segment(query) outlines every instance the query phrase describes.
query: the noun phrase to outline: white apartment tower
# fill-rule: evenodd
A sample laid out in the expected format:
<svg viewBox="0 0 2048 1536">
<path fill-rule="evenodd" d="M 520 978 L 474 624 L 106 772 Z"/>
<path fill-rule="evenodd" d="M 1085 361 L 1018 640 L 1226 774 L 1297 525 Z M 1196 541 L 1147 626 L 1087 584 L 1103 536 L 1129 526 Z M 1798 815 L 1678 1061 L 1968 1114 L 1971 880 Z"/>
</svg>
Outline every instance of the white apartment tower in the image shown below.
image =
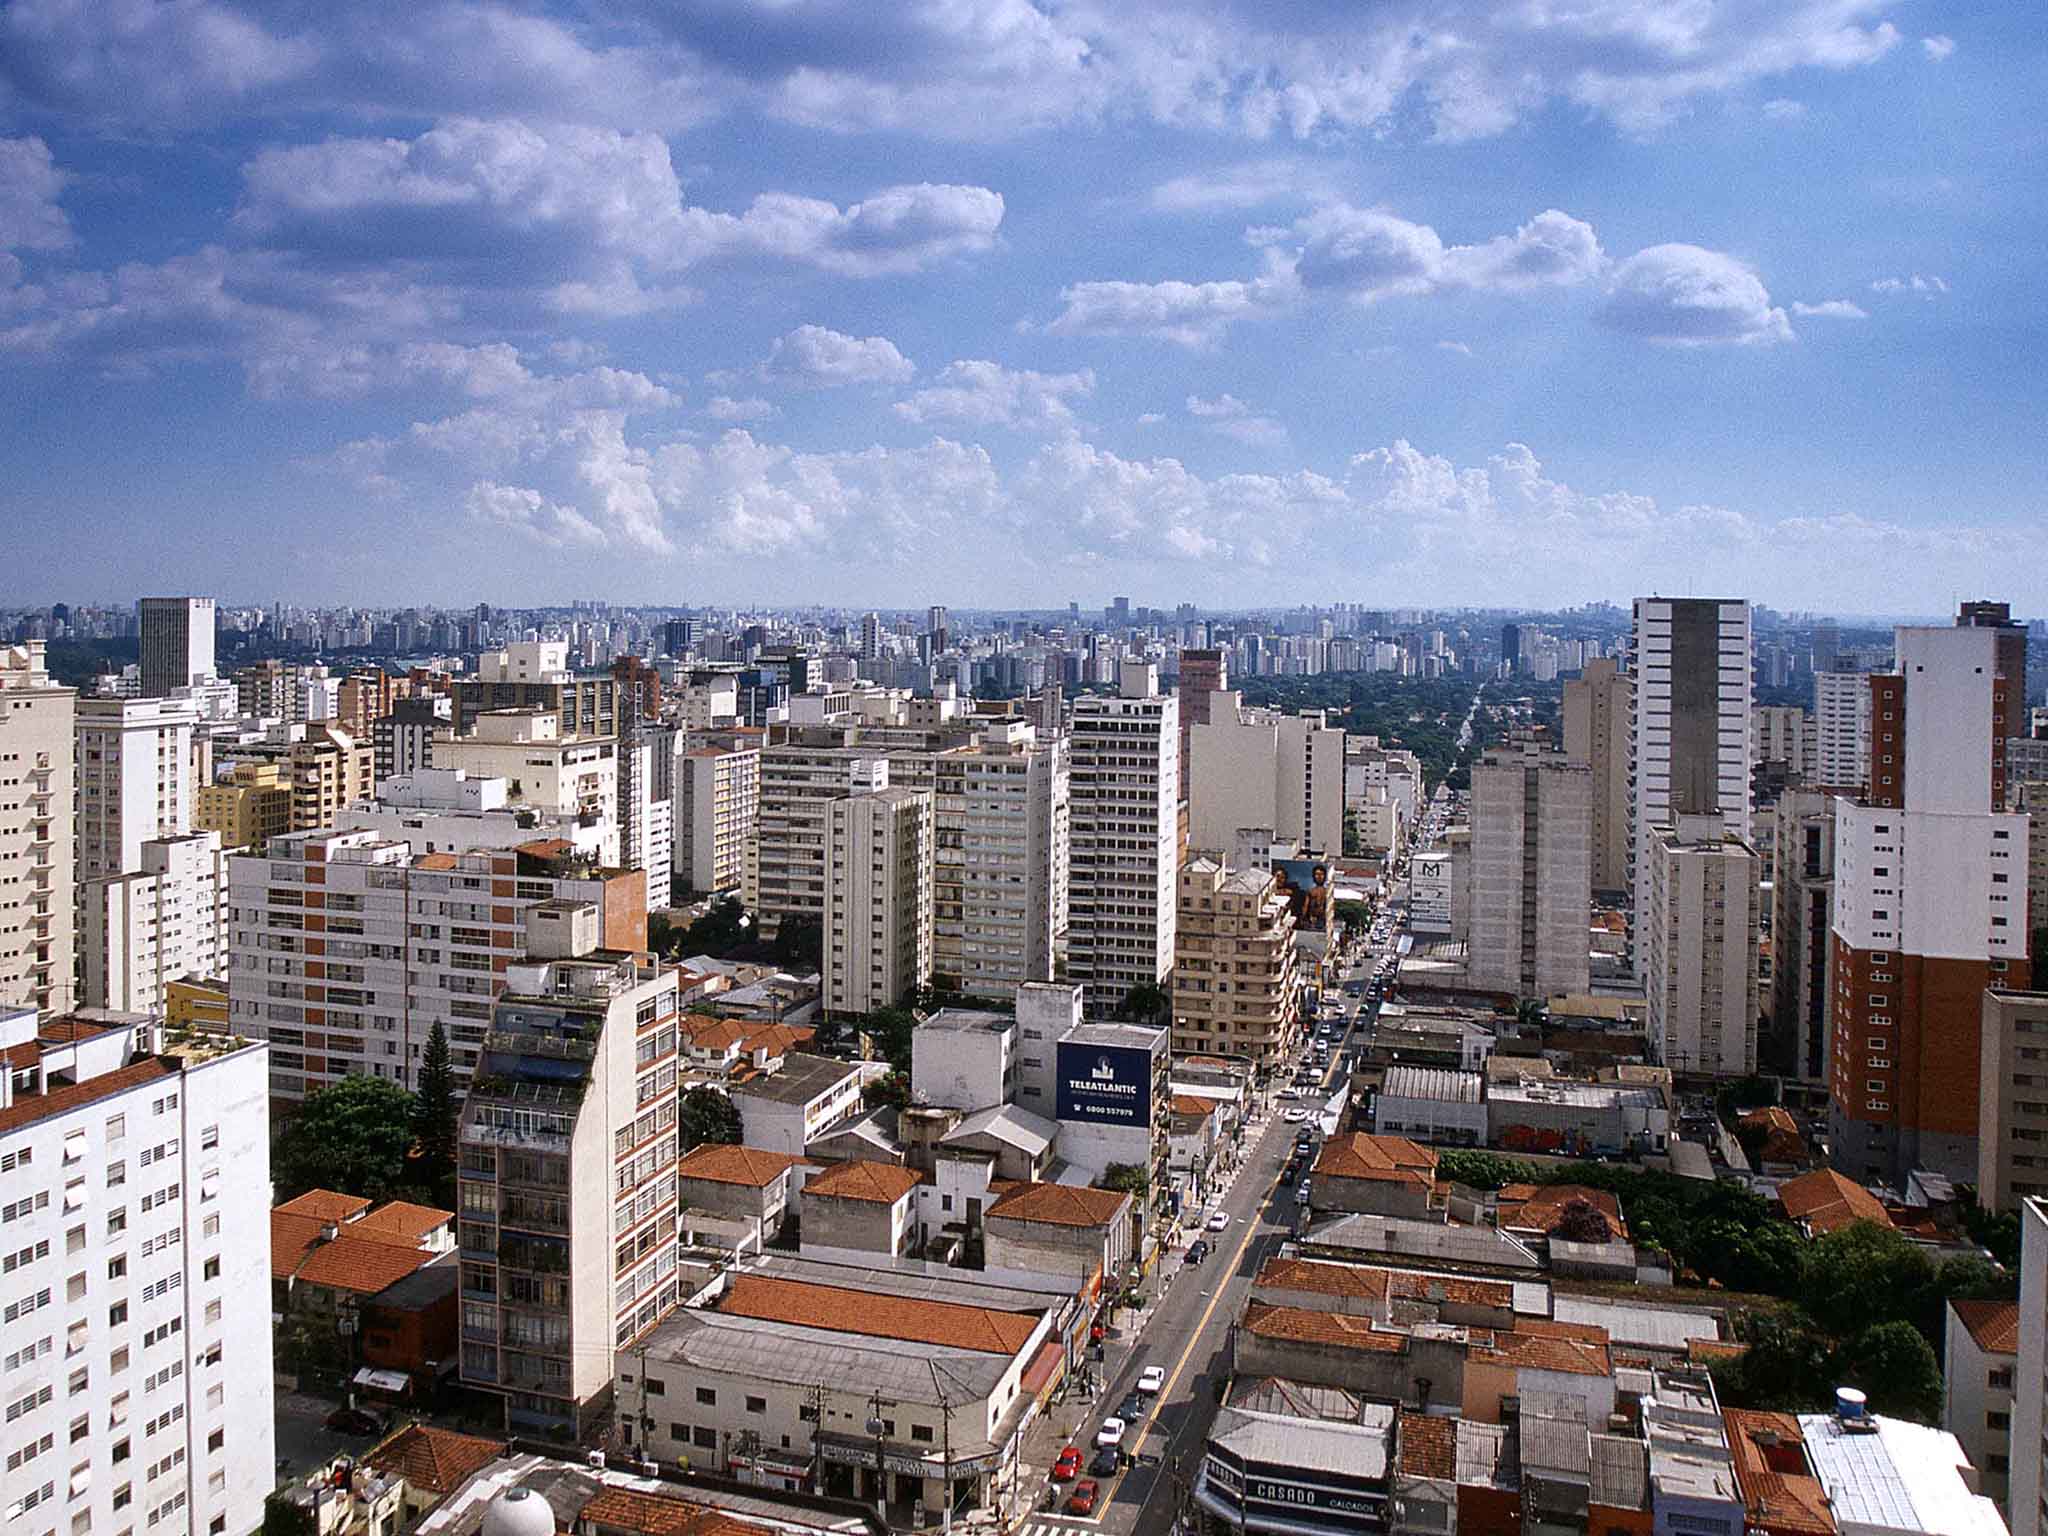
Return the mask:
<svg viewBox="0 0 2048 1536">
<path fill-rule="evenodd" d="M 74 722 L 77 691 L 54 685 L 46 669 L 43 641 L 0 649 L 0 867 L 8 872 L 0 881 L 0 1003 L 30 1004 L 48 1011 L 72 1004 L 75 927 L 74 862 Z"/>
<path fill-rule="evenodd" d="M 2048 1200 L 2029 1196 L 2019 1203 L 2021 1242 L 2019 1332 L 2010 1438 L 2009 1522 L 2013 1536 L 2048 1536 L 2048 1428 L 2043 1406 L 2048 1404 Z"/>
<path fill-rule="evenodd" d="M 1720 815 L 1724 829 L 1745 845 L 1751 844 L 1751 619 L 1749 603 L 1740 600 L 1642 598 L 1635 600 L 1631 668 L 1635 678 L 1631 745 L 1630 876 L 1634 927 L 1631 942 L 1635 975 L 1646 978 L 1646 948 L 1641 936 L 1649 919 L 1649 849 L 1657 828 L 1672 825 L 1679 816 Z"/>
<path fill-rule="evenodd" d="M 1645 963 L 1646 1031 L 1654 1060 L 1680 1074 L 1743 1078 L 1756 1072 L 1759 1000 L 1760 860 L 1753 847 L 1727 830 L 1724 816 L 1687 814 L 1653 829 L 1647 851 L 1648 923 L 1639 930 L 1640 953 Z"/>
<path fill-rule="evenodd" d="M 762 751 L 755 874 L 758 910 L 770 926 L 791 915 L 823 918 L 828 874 L 826 846 L 830 802 L 849 794 L 874 792 L 890 787 L 890 762 L 879 747 L 810 746 L 788 742 Z"/>
<path fill-rule="evenodd" d="M 743 890 L 761 812 L 761 752 L 754 748 L 732 750 L 706 747 L 684 751 L 674 759 L 675 792 L 674 859 L 676 877 L 687 890 L 702 893 Z"/>
<path fill-rule="evenodd" d="M 224 973 L 228 860 L 216 831 L 145 841 L 136 871 L 81 883 L 83 994 L 86 1006 L 160 1015 L 165 1011 L 168 984 L 183 977 L 217 978 Z"/>
<path fill-rule="evenodd" d="M 1815 699 L 1813 727 L 1815 736 L 1813 782 L 1819 786 L 1852 793 L 1867 787 L 1871 737 L 1871 695 L 1869 675 L 1860 672 L 1824 671 L 1814 673 Z"/>
<path fill-rule="evenodd" d="M 1070 746 L 1063 736 L 1042 737 L 1022 719 L 991 721 L 972 751 L 943 753 L 935 759 L 934 973 L 973 997 L 1011 996 L 1023 982 L 1049 982 L 1065 960 L 1069 921 L 1070 795 Z"/>
<path fill-rule="evenodd" d="M 138 605 L 141 687 L 143 697 L 164 697 L 176 689 L 190 687 L 215 675 L 215 599 L 208 597 L 162 597 L 141 599 Z"/>
<path fill-rule="evenodd" d="M 827 811 L 826 859 L 829 871 L 823 913 L 823 1009 L 834 1016 L 857 1016 L 904 1004 L 931 976 L 933 945 L 934 796 L 930 790 L 898 787 L 851 795 L 830 802 Z"/>
<path fill-rule="evenodd" d="M 1303 848 L 1334 857 L 1342 852 L 1345 805 L 1345 732 L 1329 726 L 1323 710 L 1290 715 L 1243 708 L 1236 692 L 1214 691 L 1207 694 L 1210 718 L 1188 730 L 1190 840 L 1193 847 L 1223 853 L 1235 847 L 1239 830 L 1263 826 Z"/>
<path fill-rule="evenodd" d="M 1594 777 L 1592 768 L 1531 740 L 1488 752 L 1472 770 L 1470 980 L 1472 987 L 1538 999 L 1590 990 L 1590 918 Z"/>
<path fill-rule="evenodd" d="M 140 867 L 142 845 L 149 840 L 182 836 L 189 831 L 196 798 L 192 761 L 196 709 L 190 702 L 162 697 L 126 698 L 92 697 L 79 699 L 76 715 L 77 822 L 76 827 L 77 879 L 83 881 L 128 873 Z"/>
<path fill-rule="evenodd" d="M 509 967 L 477 1078 L 462 1107 L 459 1136 L 459 1240 L 461 1255 L 461 1377 L 465 1386 L 502 1396 L 507 1432 L 586 1443 L 607 1428 L 617 1360 L 677 1303 L 678 995 L 676 977 L 641 954 L 598 948 L 599 914 L 590 905 L 565 901 L 542 904 L 528 912 L 526 959 Z"/>
<path fill-rule="evenodd" d="M 0 1170 L 0 1248 L 5 1254 L 0 1360 L 5 1469 L 0 1478 L 0 1524 L 13 1533 L 148 1531 L 153 1536 L 241 1536 L 258 1528 L 275 1478 L 265 1049 L 211 1034 L 188 1042 L 146 1039 L 154 1027 L 140 1016 L 97 1012 L 43 1020 L 31 1010 L 0 1014 Z"/>
<path fill-rule="evenodd" d="M 1098 1015 L 1113 1011 L 1135 985 L 1165 985 L 1174 966 L 1178 869 L 1178 700 L 1160 693 L 1154 664 L 1126 659 L 1121 668 L 1119 694 L 1075 699 L 1070 732 L 1072 742 L 1069 976 L 1083 986 L 1087 1010 Z"/>
</svg>

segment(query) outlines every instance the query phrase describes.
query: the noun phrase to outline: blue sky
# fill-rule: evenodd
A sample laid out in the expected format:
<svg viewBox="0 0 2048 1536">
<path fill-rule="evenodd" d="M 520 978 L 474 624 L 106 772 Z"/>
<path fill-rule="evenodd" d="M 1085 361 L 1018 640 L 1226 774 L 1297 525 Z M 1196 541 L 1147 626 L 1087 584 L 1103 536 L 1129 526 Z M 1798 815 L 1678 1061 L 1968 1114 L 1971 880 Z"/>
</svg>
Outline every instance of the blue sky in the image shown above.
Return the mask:
<svg viewBox="0 0 2048 1536">
<path fill-rule="evenodd" d="M 2027 599 L 2042 547 L 2044 374 L 2043 42 L 2027 8 L 1845 0 L 1226 0 L 1200 7 L 1141 0 L 711 0 L 566 6 L 4 0 L 0 28 L 0 524 L 11 536 L 0 601 L 123 599 L 150 588 L 317 602 L 621 601 L 1019 604 L 1336 601 L 1558 605 L 1648 591 L 1722 591 L 1843 612 L 1941 611 L 1957 594 Z"/>
</svg>

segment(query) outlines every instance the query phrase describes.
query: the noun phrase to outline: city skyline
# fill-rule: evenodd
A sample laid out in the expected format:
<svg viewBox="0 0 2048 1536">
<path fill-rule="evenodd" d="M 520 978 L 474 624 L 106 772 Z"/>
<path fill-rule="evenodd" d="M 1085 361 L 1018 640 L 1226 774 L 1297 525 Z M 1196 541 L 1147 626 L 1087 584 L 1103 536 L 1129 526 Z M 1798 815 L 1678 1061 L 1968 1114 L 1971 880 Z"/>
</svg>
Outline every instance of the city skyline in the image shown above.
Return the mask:
<svg viewBox="0 0 2048 1536">
<path fill-rule="evenodd" d="M 564 10 L 246 11 L 208 1 L 134 16 L 10 7 L 0 21 L 0 441 L 14 469 L 0 515 L 38 539 L 0 598 L 280 585 L 316 604 L 475 596 L 518 606 L 567 587 L 645 603 L 739 592 L 758 602 L 984 606 L 1147 589 L 1222 608 L 1292 604 L 1311 588 L 1381 605 L 1557 606 L 1645 591 L 1733 591 L 1784 608 L 1935 614 L 1999 580 L 2045 489 L 2030 424 L 2039 418 L 2040 146 L 2023 128 L 2042 43 L 2020 14 L 1945 15 L 1862 0 L 1681 12 L 1650 6 L 1291 11 L 1279 31 L 1254 7 L 866 12 L 708 4 L 598 23 Z"/>
</svg>

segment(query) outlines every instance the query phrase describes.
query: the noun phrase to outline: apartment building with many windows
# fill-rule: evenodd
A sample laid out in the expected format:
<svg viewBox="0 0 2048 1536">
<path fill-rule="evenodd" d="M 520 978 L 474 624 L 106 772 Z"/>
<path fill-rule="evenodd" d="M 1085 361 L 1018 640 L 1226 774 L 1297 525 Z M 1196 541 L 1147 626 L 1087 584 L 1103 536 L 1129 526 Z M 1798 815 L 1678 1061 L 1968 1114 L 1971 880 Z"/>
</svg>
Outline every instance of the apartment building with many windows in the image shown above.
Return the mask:
<svg viewBox="0 0 2048 1536">
<path fill-rule="evenodd" d="M 25 1003 L 49 1010 L 74 1002 L 74 722 L 77 691 L 55 685 L 47 670 L 43 642 L 0 648 L 0 1003 Z"/>
<path fill-rule="evenodd" d="M 1042 735 L 1021 719 L 989 721 L 972 750 L 938 756 L 935 766 L 934 973 L 971 997 L 1009 997 L 1025 982 L 1049 982 L 1064 965 L 1068 926 L 1068 865 L 1070 842 L 1070 751 L 1064 737 Z"/>
<path fill-rule="evenodd" d="M 1221 860 L 1196 855 L 1180 870 L 1171 1048 L 1174 1055 L 1211 1054 L 1246 1057 L 1263 1066 L 1277 1067 L 1294 1045 L 1300 1026 L 1301 981 L 1294 942 L 1296 920 L 1279 877 L 1269 869 L 1231 869 Z"/>
</svg>

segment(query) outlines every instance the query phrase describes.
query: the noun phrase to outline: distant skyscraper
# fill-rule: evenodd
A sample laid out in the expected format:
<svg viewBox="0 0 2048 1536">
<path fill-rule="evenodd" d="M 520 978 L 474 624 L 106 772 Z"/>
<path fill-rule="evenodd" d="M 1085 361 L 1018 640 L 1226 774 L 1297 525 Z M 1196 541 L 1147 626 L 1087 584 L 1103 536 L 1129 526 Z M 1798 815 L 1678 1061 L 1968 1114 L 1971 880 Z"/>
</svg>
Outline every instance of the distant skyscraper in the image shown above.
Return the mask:
<svg viewBox="0 0 2048 1536">
<path fill-rule="evenodd" d="M 1520 658 L 1521 640 L 1520 627 L 1515 624 L 1508 624 L 1503 626 L 1501 633 L 1501 658 L 1505 668 L 1511 674 L 1520 671 Z"/>
<path fill-rule="evenodd" d="M 1598 657 L 1585 661 L 1580 678 L 1566 681 L 1563 692 L 1563 726 L 1566 757 L 1591 767 L 1593 783 L 1591 870 L 1592 889 L 1608 894 L 1628 890 L 1630 729 L 1633 677 L 1620 671 L 1614 658 Z"/>
<path fill-rule="evenodd" d="M 1222 649 L 1204 648 L 1183 648 L 1179 654 L 1178 692 L 1180 725 L 1180 795 L 1187 799 L 1190 785 L 1191 755 L 1189 733 L 1194 725 L 1207 723 L 1210 719 L 1210 697 L 1229 688 L 1228 653 Z"/>
<path fill-rule="evenodd" d="M 1630 947 L 1636 976 L 1644 977 L 1647 958 L 1643 936 L 1650 918 L 1649 848 L 1657 828 L 1674 825 L 1679 816 L 1720 815 L 1725 829 L 1746 846 L 1751 842 L 1750 790 L 1751 628 L 1749 603 L 1740 600 L 1641 598 L 1634 603 L 1631 846 L 1630 880 L 1634 921 Z"/>
<path fill-rule="evenodd" d="M 162 697 L 213 675 L 215 670 L 215 600 L 210 597 L 159 597 L 139 600 L 141 694 L 145 697 Z"/>
<path fill-rule="evenodd" d="M 863 661 L 873 661 L 881 658 L 884 632 L 878 613 L 868 612 L 860 620 L 859 655 Z"/>
<path fill-rule="evenodd" d="M 1814 674 L 1815 695 L 1814 718 L 1815 744 L 1813 782 L 1820 786 L 1846 791 L 1860 791 L 1867 783 L 1870 758 L 1871 694 L 1869 675 L 1860 672 L 1823 670 Z"/>
</svg>

